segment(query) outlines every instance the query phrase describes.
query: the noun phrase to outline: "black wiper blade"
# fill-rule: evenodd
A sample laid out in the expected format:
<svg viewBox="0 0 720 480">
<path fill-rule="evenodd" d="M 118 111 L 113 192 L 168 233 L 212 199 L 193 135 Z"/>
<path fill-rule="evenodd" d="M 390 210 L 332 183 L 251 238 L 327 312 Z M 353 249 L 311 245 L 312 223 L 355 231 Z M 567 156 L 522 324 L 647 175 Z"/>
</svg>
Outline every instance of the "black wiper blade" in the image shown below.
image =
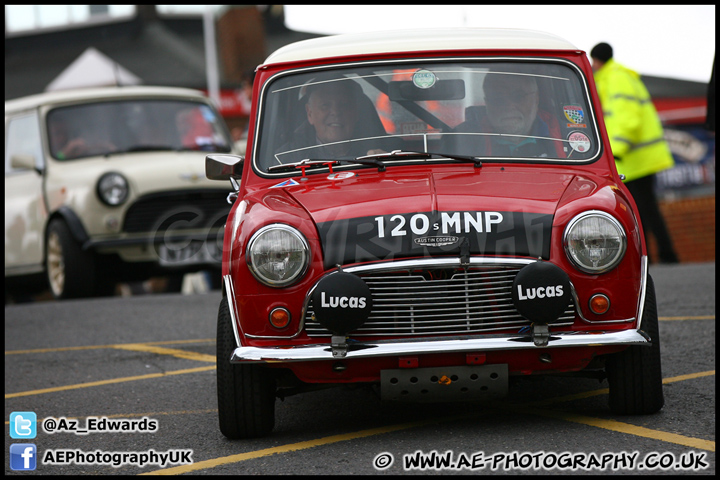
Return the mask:
<svg viewBox="0 0 720 480">
<path fill-rule="evenodd" d="M 106 157 L 123 154 L 139 152 L 160 151 L 170 151 L 174 150 L 173 147 L 165 145 L 137 145 L 125 149 L 107 152 L 103 155 Z"/>
<path fill-rule="evenodd" d="M 268 167 L 268 172 L 288 170 L 302 169 L 304 173 L 305 168 L 311 168 L 321 166 L 326 166 L 336 164 L 338 160 L 330 159 L 304 159 L 300 161 L 292 163 L 282 164 L 275 165 Z"/>
<path fill-rule="evenodd" d="M 205 144 L 203 145 L 199 145 L 192 147 L 182 146 L 184 147 L 175 148 L 175 151 L 188 151 L 211 152 L 229 152 L 231 148 L 227 145 L 221 144 Z"/>
<path fill-rule="evenodd" d="M 407 151 L 399 150 L 395 150 L 390 152 L 364 156 L 356 158 L 355 161 L 374 159 L 374 160 L 387 159 L 429 159 L 433 157 L 441 157 L 464 162 L 470 162 L 474 163 L 475 167 L 482 167 L 482 160 L 478 157 L 462 155 L 433 152 Z"/>
<path fill-rule="evenodd" d="M 385 164 L 380 160 L 374 157 L 375 155 L 367 155 L 365 156 L 357 157 L 351 160 L 337 160 L 337 163 L 354 164 L 359 164 L 363 165 L 376 166 L 379 172 L 385 172 L 386 168 Z"/>
<path fill-rule="evenodd" d="M 325 166 L 329 167 L 333 165 L 344 164 L 360 164 L 378 167 L 379 171 L 385 171 L 385 165 L 381 161 L 370 158 L 360 157 L 356 159 L 313 159 L 315 158 L 304 159 L 298 162 L 271 166 L 268 169 L 269 172 L 275 171 L 301 169 L 304 173 L 305 168 L 312 168 L 320 166 Z"/>
<path fill-rule="evenodd" d="M 463 162 L 470 162 L 474 163 L 475 167 L 482 167 L 482 162 L 481 158 L 474 156 L 461 155 L 444 153 L 432 152 L 427 152 L 431 155 L 446 158 Z"/>
</svg>

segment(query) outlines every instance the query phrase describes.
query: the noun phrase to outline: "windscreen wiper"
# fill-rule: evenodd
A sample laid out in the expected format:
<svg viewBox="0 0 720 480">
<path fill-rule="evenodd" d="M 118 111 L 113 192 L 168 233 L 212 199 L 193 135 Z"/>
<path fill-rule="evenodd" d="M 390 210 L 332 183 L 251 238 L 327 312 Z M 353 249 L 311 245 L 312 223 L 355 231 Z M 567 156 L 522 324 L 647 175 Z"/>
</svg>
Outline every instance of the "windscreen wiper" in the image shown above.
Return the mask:
<svg viewBox="0 0 720 480">
<path fill-rule="evenodd" d="M 305 168 L 310 168 L 326 166 L 332 170 L 332 165 L 345 164 L 359 164 L 379 167 L 379 171 L 385 171 L 385 164 L 379 160 L 371 158 L 373 156 L 369 156 L 365 157 L 360 157 L 356 159 L 348 159 L 344 160 L 338 159 L 304 159 L 298 162 L 276 165 L 267 168 L 269 172 L 287 170 L 301 169 L 304 176 Z"/>
<path fill-rule="evenodd" d="M 478 157 L 462 155 L 433 152 L 406 151 L 402 150 L 394 150 L 394 151 L 358 157 L 353 161 L 356 163 L 360 163 L 363 161 L 371 160 L 404 159 L 429 159 L 435 157 L 446 158 L 462 162 L 472 162 L 476 168 L 482 167 L 482 160 Z"/>
<path fill-rule="evenodd" d="M 276 165 L 267 168 L 269 172 L 276 171 L 301 169 L 304 175 L 306 168 L 313 168 L 325 166 L 332 170 L 332 165 L 345 164 L 359 164 L 363 165 L 376 166 L 379 172 L 386 171 L 386 164 L 381 160 L 400 159 L 429 159 L 434 157 L 445 158 L 461 162 L 472 162 L 476 168 L 482 167 L 482 161 L 479 157 L 443 153 L 429 152 L 394 150 L 394 151 L 362 156 L 357 157 L 353 159 L 305 159 L 298 162 Z"/>
<path fill-rule="evenodd" d="M 104 154 L 105 157 L 130 153 L 140 152 L 163 151 L 172 151 L 174 147 L 166 145 L 137 145 L 124 149 L 120 150 L 110 151 Z"/>
</svg>

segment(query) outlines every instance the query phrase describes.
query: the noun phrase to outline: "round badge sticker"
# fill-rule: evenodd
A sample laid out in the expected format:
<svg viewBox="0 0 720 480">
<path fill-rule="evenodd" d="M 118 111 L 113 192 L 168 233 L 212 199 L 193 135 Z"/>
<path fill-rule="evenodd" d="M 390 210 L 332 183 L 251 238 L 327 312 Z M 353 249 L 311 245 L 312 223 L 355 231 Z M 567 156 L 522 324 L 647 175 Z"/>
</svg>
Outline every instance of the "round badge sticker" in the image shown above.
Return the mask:
<svg viewBox="0 0 720 480">
<path fill-rule="evenodd" d="M 436 82 L 436 78 L 435 74 L 428 70 L 422 69 L 417 71 L 413 75 L 413 84 L 417 87 L 422 89 L 426 89 L 432 87 Z"/>
<path fill-rule="evenodd" d="M 572 132 L 568 137 L 568 141 L 572 149 L 579 152 L 585 152 L 589 150 L 591 146 L 591 142 L 587 135 L 581 132 Z"/>
<path fill-rule="evenodd" d="M 335 173 L 328 175 L 327 179 L 330 180 L 341 180 L 353 177 L 355 176 L 355 173 L 349 172 L 337 172 L 339 173 Z"/>
</svg>

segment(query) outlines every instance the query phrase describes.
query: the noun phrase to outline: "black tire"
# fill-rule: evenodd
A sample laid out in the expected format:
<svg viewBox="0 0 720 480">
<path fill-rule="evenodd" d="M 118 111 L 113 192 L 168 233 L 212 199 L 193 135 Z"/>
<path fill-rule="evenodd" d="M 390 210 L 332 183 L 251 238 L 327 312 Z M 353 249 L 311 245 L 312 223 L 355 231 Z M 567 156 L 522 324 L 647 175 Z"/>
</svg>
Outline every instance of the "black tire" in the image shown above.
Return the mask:
<svg viewBox="0 0 720 480">
<path fill-rule="evenodd" d="M 606 363 L 606 371 L 609 383 L 609 407 L 613 413 L 624 415 L 642 415 L 656 413 L 663 407 L 664 403 L 658 318 L 654 284 L 652 278 L 648 275 L 648 282 L 641 325 L 641 329 L 649 335 L 652 341 L 652 346 L 632 346 L 622 352 L 609 356 Z"/>
<path fill-rule="evenodd" d="M 275 422 L 275 402 L 276 384 L 272 370 L 258 365 L 231 364 L 229 360 L 236 344 L 231 323 L 227 299 L 223 297 L 219 308 L 217 330 L 217 387 L 219 422 L 220 429 L 223 435 L 230 439 L 241 439 L 265 436 L 273 430 Z"/>
<path fill-rule="evenodd" d="M 57 299 L 81 298 L 94 296 L 96 287 L 96 267 L 93 252 L 84 251 L 72 235 L 66 223 L 60 219 L 53 219 L 48 226 L 45 250 L 45 266 L 51 293 Z"/>
</svg>

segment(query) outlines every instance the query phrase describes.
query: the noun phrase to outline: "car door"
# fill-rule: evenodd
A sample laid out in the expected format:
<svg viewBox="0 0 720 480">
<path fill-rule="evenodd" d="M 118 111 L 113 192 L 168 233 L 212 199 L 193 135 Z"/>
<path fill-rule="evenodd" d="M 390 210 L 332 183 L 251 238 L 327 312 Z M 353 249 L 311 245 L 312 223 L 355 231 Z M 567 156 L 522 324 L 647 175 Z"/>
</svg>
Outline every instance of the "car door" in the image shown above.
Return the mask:
<svg viewBox="0 0 720 480">
<path fill-rule="evenodd" d="M 47 218 L 43 192 L 43 172 L 45 167 L 40 130 L 40 123 L 36 110 L 15 115 L 6 116 L 5 127 L 5 275 L 10 276 L 39 273 L 43 268 L 44 228 Z"/>
</svg>

